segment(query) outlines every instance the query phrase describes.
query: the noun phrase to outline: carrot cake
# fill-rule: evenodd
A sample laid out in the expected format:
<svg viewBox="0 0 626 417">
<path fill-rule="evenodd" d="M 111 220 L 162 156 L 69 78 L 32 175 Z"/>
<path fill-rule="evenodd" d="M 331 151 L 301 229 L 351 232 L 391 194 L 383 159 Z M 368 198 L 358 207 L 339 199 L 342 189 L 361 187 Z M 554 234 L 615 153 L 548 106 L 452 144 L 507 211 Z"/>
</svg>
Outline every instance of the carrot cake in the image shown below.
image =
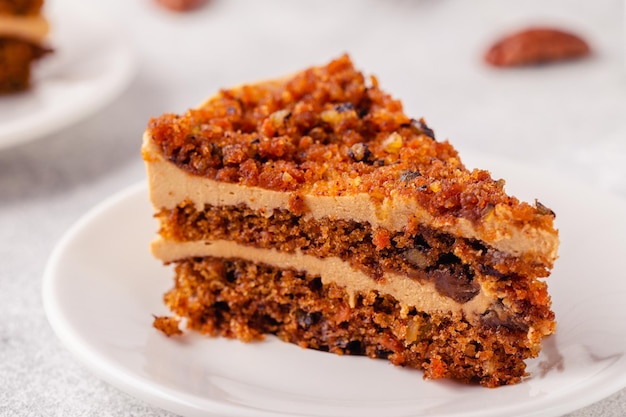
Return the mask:
<svg viewBox="0 0 626 417">
<path fill-rule="evenodd" d="M 356 69 L 347 55 L 322 66 L 309 68 L 288 77 L 222 90 L 203 104 L 181 115 L 165 114 L 151 120 L 143 138 L 142 154 L 146 164 L 151 198 L 160 227 L 150 249 L 159 260 L 175 266 L 174 285 L 163 297 L 173 315 L 156 318 L 154 325 L 168 335 L 181 333 L 177 324 L 207 335 L 254 341 L 270 334 L 299 346 L 341 354 L 364 355 L 423 370 L 426 378 L 450 378 L 491 387 L 520 382 L 527 374 L 524 360 L 538 356 L 543 338 L 554 332 L 555 322 L 545 281 L 557 256 L 558 236 L 553 226 L 555 213 L 539 202 L 526 203 L 504 193 L 504 180 L 494 180 L 485 170 L 467 170 L 449 142 L 438 140 L 423 119 L 412 119 L 403 112 L 402 103 L 383 91 L 374 76 L 366 77 Z"/>
<path fill-rule="evenodd" d="M 50 51 L 43 43 L 48 31 L 48 22 L 41 13 L 43 0 L 0 0 L 0 94 L 17 92 L 27 89 L 30 83 L 31 64 Z"/>
</svg>

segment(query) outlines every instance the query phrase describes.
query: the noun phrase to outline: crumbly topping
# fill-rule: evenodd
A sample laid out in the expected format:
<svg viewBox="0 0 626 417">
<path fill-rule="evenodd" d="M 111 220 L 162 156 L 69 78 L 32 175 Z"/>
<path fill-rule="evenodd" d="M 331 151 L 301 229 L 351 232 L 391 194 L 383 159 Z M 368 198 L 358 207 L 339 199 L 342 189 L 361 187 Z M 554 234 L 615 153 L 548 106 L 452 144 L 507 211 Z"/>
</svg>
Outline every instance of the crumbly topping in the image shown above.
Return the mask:
<svg viewBox="0 0 626 417">
<path fill-rule="evenodd" d="M 180 330 L 180 320 L 178 317 L 170 316 L 153 316 L 153 327 L 160 331 L 169 337 L 173 336 L 182 335 L 182 330 Z"/>
<path fill-rule="evenodd" d="M 375 77 L 367 78 L 356 70 L 348 56 L 343 56 L 324 66 L 310 68 L 285 79 L 224 90 L 201 106 L 182 115 L 167 114 L 151 120 L 148 130 L 154 142 L 169 160 L 191 174 L 228 182 L 299 194 L 326 195 L 349 195 L 363 192 L 380 201 L 393 195 L 410 196 L 433 215 L 461 217 L 476 221 L 490 214 L 496 206 L 509 206 L 515 220 L 551 228 L 553 216 L 505 194 L 502 181 L 494 181 L 488 172 L 479 170 L 470 171 L 465 168 L 453 147 L 446 141 L 438 141 L 423 119 L 415 120 L 404 114 L 401 102 L 381 90 Z"/>
</svg>

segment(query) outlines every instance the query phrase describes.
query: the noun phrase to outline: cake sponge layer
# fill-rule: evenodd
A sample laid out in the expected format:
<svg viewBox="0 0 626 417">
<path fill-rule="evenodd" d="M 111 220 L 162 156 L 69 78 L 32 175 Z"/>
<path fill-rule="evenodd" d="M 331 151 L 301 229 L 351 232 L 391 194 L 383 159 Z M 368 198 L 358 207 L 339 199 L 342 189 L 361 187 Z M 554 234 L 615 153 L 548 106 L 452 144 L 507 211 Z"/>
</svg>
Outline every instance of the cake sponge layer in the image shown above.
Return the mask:
<svg viewBox="0 0 626 417">
<path fill-rule="evenodd" d="M 359 294 L 354 306 L 349 305 L 347 295 L 343 288 L 332 283 L 324 284 L 320 277 L 292 269 L 282 269 L 243 260 L 206 257 L 186 260 L 177 263 L 175 285 L 165 296 L 165 302 L 177 316 L 186 318 L 188 327 L 208 335 L 236 338 L 246 341 L 260 340 L 267 334 L 273 334 L 285 341 L 305 347 L 341 354 L 354 354 L 387 359 L 394 364 L 424 370 L 426 378 L 452 378 L 467 382 L 476 382 L 489 387 L 519 382 L 525 374 L 524 359 L 536 357 L 540 346 L 527 337 L 524 330 L 486 324 L 477 324 L 465 319 L 462 314 L 440 313 L 426 314 L 413 309 L 401 314 L 402 307 L 393 297 L 382 295 L 375 290 Z"/>
</svg>

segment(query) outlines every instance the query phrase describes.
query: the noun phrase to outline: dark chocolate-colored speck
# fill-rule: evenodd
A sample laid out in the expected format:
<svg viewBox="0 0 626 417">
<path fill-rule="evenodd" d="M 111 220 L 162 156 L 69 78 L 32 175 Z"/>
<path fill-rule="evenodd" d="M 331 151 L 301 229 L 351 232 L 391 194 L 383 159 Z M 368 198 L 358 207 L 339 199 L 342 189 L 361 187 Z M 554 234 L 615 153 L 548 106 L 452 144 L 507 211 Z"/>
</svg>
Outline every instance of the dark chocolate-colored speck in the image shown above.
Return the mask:
<svg viewBox="0 0 626 417">
<path fill-rule="evenodd" d="M 384 159 L 378 159 L 374 161 L 373 165 L 379 167 L 386 165 Z"/>
<path fill-rule="evenodd" d="M 414 239 L 413 238 L 414 245 L 413 247 L 422 251 L 426 250 L 431 249 L 431 245 L 421 236 L 420 235 L 416 235 Z"/>
<path fill-rule="evenodd" d="M 375 353 L 376 357 L 382 359 L 387 359 L 391 353 L 390 351 L 386 350 L 377 349 Z"/>
<path fill-rule="evenodd" d="M 348 149 L 348 155 L 353 161 L 358 162 L 365 162 L 369 160 L 372 154 L 367 144 L 363 143 L 357 143 L 353 145 Z"/>
<path fill-rule="evenodd" d="M 318 292 L 321 291 L 322 287 L 322 283 L 321 278 L 317 277 L 317 278 L 312 279 L 308 284 L 309 289 L 314 292 Z"/>
<path fill-rule="evenodd" d="M 485 326 L 490 327 L 496 329 L 503 327 L 513 331 L 527 332 L 528 326 L 521 322 L 513 320 L 510 316 L 506 315 L 500 314 L 493 310 L 489 310 L 481 316 L 481 321 Z"/>
<path fill-rule="evenodd" d="M 226 271 L 225 277 L 227 281 L 231 283 L 236 281 L 237 277 L 237 275 L 233 269 L 230 269 Z"/>
<path fill-rule="evenodd" d="M 362 107 L 358 109 L 357 114 L 359 118 L 363 118 L 369 113 L 370 109 L 366 107 Z"/>
<path fill-rule="evenodd" d="M 427 136 L 431 137 L 432 139 L 436 139 L 434 131 L 430 128 L 426 124 L 423 119 L 415 120 L 417 119 L 411 119 L 412 125 L 419 130 L 419 131 Z"/>
<path fill-rule="evenodd" d="M 401 181 L 405 182 L 409 182 L 421 176 L 421 173 L 418 171 L 409 171 L 407 170 L 402 173 L 399 177 Z"/>
<path fill-rule="evenodd" d="M 493 267 L 488 265 L 481 264 L 479 267 L 480 272 L 484 275 L 488 275 L 496 277 L 500 279 L 506 278 L 506 275 L 500 272 Z"/>
<path fill-rule="evenodd" d="M 296 311 L 296 319 L 300 327 L 306 329 L 315 324 L 320 320 L 321 316 L 319 312 L 308 313 L 300 309 Z"/>
<path fill-rule="evenodd" d="M 540 214 L 545 215 L 549 215 L 553 217 L 557 217 L 556 216 L 555 212 L 546 206 L 544 205 L 536 199 L 535 200 L 535 205 L 539 213 Z"/>
<path fill-rule="evenodd" d="M 335 106 L 334 108 L 338 113 L 342 113 L 346 111 L 354 110 L 355 109 L 353 104 L 350 102 L 345 102 Z"/>
<path fill-rule="evenodd" d="M 480 289 L 479 284 L 475 283 L 469 275 L 458 274 L 459 268 L 441 268 L 436 270 L 432 273 L 435 282 L 435 286 L 438 292 L 443 295 L 453 299 L 460 303 L 465 303 L 471 300 L 479 293 Z"/>
<path fill-rule="evenodd" d="M 348 342 L 346 348 L 352 355 L 363 355 L 365 352 L 364 348 L 361 342 L 357 340 L 353 340 L 353 341 Z"/>
<path fill-rule="evenodd" d="M 451 253 L 445 253 L 439 256 L 438 263 L 438 267 L 432 273 L 437 291 L 441 294 L 451 298 L 460 303 L 464 303 L 469 301 L 477 295 L 480 290 L 480 286 L 473 279 L 474 275 L 466 265 L 462 264 L 461 260 L 455 255 Z"/>
</svg>

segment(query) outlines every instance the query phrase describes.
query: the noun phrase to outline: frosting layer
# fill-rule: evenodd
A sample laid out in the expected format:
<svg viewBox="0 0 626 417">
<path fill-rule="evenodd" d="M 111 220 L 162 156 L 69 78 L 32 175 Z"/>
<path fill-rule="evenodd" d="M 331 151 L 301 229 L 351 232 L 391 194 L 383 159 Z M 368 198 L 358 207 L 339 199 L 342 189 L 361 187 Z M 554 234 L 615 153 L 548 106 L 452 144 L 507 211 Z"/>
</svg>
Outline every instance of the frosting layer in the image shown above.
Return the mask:
<svg viewBox="0 0 626 417">
<path fill-rule="evenodd" d="M 345 288 L 350 295 L 350 305 L 354 307 L 356 294 L 376 290 L 383 294 L 391 295 L 406 307 L 414 307 L 427 313 L 438 312 L 461 312 L 468 316 L 475 316 L 486 312 L 493 303 L 493 299 L 489 298 L 481 291 L 471 300 L 462 304 L 440 294 L 433 283 L 408 279 L 403 274 L 385 273 L 382 280 L 373 280 L 369 275 L 354 269 L 347 263 L 336 257 L 319 258 L 298 252 L 286 253 L 271 249 L 263 249 L 245 246 L 229 241 L 198 241 L 182 242 L 168 241 L 158 238 L 152 244 L 153 255 L 165 262 L 171 262 L 186 258 L 211 256 L 215 257 L 238 258 L 264 263 L 285 269 L 304 270 L 313 275 L 319 275 L 324 283 L 332 282 Z"/>
<path fill-rule="evenodd" d="M 318 219 L 327 217 L 369 223 L 373 229 L 382 228 L 392 231 L 399 231 L 412 221 L 444 232 L 470 239 L 477 239 L 498 250 L 516 256 L 536 257 L 537 261 L 551 265 L 555 258 L 558 246 L 558 237 L 548 230 L 539 229 L 527 224 L 519 224 L 513 221 L 511 210 L 505 205 L 494 207 L 490 214 L 478 224 L 459 217 L 441 219 L 433 217 L 415 201 L 405 196 L 392 194 L 379 202 L 366 193 L 348 195 L 298 194 L 242 185 L 235 183 L 223 182 L 187 173 L 165 159 L 158 148 L 151 140 L 150 132 L 145 132 L 142 149 L 150 185 L 150 197 L 155 207 L 170 209 L 185 200 L 192 202 L 201 211 L 205 204 L 217 205 L 232 205 L 245 204 L 253 210 L 270 213 L 275 209 L 289 209 L 291 200 L 298 196 L 302 201 L 307 215 Z"/>
</svg>

